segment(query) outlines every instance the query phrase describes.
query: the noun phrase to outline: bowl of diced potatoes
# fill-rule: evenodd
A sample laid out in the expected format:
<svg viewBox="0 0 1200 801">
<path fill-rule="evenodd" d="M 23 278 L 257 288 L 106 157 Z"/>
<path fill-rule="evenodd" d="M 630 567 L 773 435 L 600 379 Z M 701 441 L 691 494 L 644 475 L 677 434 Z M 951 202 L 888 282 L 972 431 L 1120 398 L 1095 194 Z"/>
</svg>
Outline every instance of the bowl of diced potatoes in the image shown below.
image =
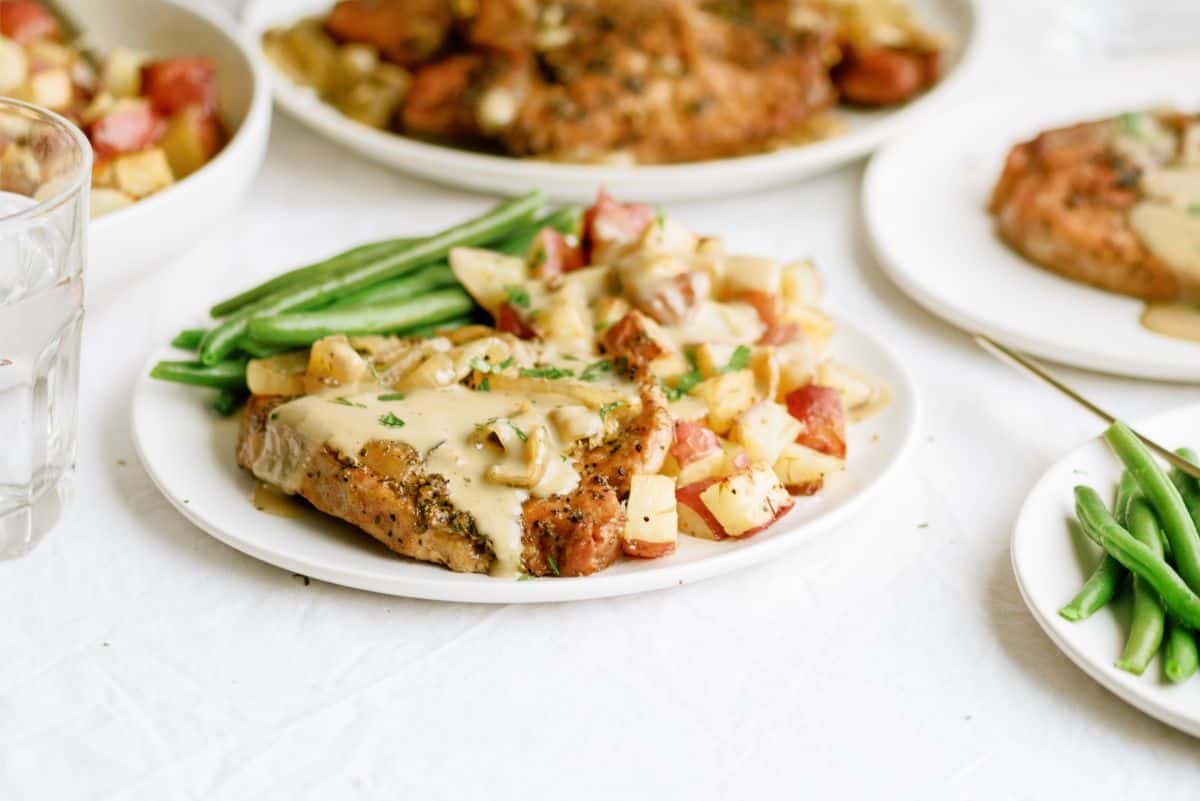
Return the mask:
<svg viewBox="0 0 1200 801">
<path fill-rule="evenodd" d="M 159 266 L 189 247 L 238 205 L 247 192 L 264 157 L 270 122 L 269 89 L 254 46 L 247 46 L 238 27 L 222 12 L 174 0 L 57 0 L 65 20 L 37 0 L 0 0 L 0 93 L 55 110 L 82 127 L 92 145 L 94 162 L 90 209 L 88 279 L 93 286 L 124 281 Z M 0 190 L 23 192 L 22 183 L 37 185 L 36 162 L 15 146 L 5 147 L 0 133 Z"/>
</svg>

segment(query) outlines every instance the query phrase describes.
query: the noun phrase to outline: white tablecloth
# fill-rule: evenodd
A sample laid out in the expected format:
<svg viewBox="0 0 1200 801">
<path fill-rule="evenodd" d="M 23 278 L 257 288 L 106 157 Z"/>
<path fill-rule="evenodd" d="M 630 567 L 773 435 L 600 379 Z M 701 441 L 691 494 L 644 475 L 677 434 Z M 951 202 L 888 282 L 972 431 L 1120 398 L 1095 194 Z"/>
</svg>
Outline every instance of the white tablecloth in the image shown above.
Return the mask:
<svg viewBox="0 0 1200 801">
<path fill-rule="evenodd" d="M 1020 600 L 1009 565 L 1008 542 L 1015 511 L 1037 475 L 1057 457 L 1100 429 L 1089 416 L 978 351 L 966 337 L 909 302 L 888 282 L 867 251 L 858 212 L 860 165 L 792 188 L 722 202 L 677 206 L 671 212 L 749 252 L 815 257 L 828 279 L 830 308 L 865 322 L 904 354 L 924 396 L 925 418 L 913 457 L 871 511 L 771 564 L 677 589 L 626 598 L 560 605 L 492 607 L 413 601 L 312 583 L 242 555 L 191 526 L 160 497 L 136 459 L 130 435 L 130 388 L 150 352 L 230 288 L 356 241 L 444 225 L 490 201 L 388 173 L 278 116 L 268 159 L 249 204 L 177 262 L 122 290 L 92 293 L 85 336 L 78 501 L 33 555 L 0 566 L 0 799 L 270 799 L 953 798 L 1196 798 L 1196 743 L 1126 705 L 1079 672 L 1042 634 Z M 1074 385 L 1130 418 L 1195 401 L 1195 390 L 1061 371 Z M 991 77 L 1027 60 L 1027 41 L 988 50 Z"/>
</svg>

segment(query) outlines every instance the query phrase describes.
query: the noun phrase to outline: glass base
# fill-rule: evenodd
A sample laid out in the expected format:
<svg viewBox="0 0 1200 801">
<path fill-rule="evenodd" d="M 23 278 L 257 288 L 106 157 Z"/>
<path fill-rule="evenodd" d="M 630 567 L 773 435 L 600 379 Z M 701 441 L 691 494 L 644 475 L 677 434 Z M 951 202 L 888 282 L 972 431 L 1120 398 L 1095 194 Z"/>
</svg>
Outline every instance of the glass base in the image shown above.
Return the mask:
<svg viewBox="0 0 1200 801">
<path fill-rule="evenodd" d="M 32 551 L 48 531 L 55 526 L 74 494 L 74 471 L 70 470 L 62 475 L 59 480 L 47 488 L 30 503 L 0 514 L 0 560 L 16 559 Z"/>
</svg>

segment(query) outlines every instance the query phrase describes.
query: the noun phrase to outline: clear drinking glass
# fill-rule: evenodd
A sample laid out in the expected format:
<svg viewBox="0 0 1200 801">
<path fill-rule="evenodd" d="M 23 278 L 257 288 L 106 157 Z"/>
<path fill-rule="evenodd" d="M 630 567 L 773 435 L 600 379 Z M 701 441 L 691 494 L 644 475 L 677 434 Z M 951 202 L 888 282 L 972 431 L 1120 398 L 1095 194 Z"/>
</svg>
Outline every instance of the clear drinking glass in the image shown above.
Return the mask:
<svg viewBox="0 0 1200 801">
<path fill-rule="evenodd" d="M 74 473 L 80 342 L 83 313 L 83 276 L 92 151 L 81 131 L 59 115 L 10 99 L 0 98 L 0 559 L 17 557 L 29 551 L 57 520 L 71 493 Z"/>
</svg>

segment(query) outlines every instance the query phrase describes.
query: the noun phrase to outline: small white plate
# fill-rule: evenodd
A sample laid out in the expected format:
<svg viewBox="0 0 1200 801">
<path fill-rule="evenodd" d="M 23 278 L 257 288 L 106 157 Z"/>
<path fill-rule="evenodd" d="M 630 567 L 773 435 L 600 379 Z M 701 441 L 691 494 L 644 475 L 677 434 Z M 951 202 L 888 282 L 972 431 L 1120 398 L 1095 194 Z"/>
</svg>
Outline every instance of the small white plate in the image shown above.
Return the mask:
<svg viewBox="0 0 1200 801">
<path fill-rule="evenodd" d="M 1085 74 L 1064 78 L 1050 77 L 1005 93 L 991 93 L 890 144 L 873 158 L 864 177 L 863 203 L 868 232 L 879 261 L 899 287 L 932 312 L 969 331 L 982 332 L 1007 345 L 1053 361 L 1114 374 L 1173 381 L 1200 381 L 1200 345 L 1158 336 L 1139 325 L 1141 302 L 1068 280 L 1030 263 L 998 240 L 986 207 L 1010 147 L 1049 128 L 1161 104 L 1200 109 L 1200 56 L 1193 54 L 1147 61 L 1131 61 L 1090 68 Z"/>
<path fill-rule="evenodd" d="M 379 163 L 443 183 L 503 195 L 517 194 L 536 187 L 544 188 L 555 199 L 589 201 L 600 184 L 617 196 L 638 197 L 650 203 L 689 198 L 719 198 L 729 194 L 780 185 L 830 169 L 867 154 L 919 118 L 933 116 L 950 87 L 959 80 L 977 46 L 981 24 L 978 6 L 971 0 L 911 0 L 922 19 L 953 36 L 958 45 L 946 77 L 930 92 L 898 109 L 875 112 L 839 111 L 851 130 L 834 139 L 765 154 L 677 165 L 624 167 L 575 165 L 481 154 L 427 143 L 372 128 L 351 120 L 276 69 L 270 68 L 275 98 L 281 107 L 315 130 Z M 257 40 L 265 30 L 328 11 L 333 0 L 251 0 L 243 11 L 243 24 Z"/>
<path fill-rule="evenodd" d="M 1059 617 L 1058 610 L 1072 598 L 1099 561 L 1102 553 L 1086 536 L 1067 528 L 1074 515 L 1073 487 L 1081 483 L 1090 485 L 1109 500 L 1121 473 L 1121 463 L 1099 437 L 1076 449 L 1048 470 L 1029 493 L 1018 516 L 1011 545 L 1012 564 L 1020 591 L 1033 616 L 1054 642 L 1075 663 L 1098 682 L 1141 711 L 1194 736 L 1200 736 L 1200 677 L 1172 686 L 1161 675 L 1161 660 L 1157 658 L 1140 678 L 1114 667 L 1124 645 L 1129 621 L 1128 604 L 1123 602 L 1101 610 L 1085 621 L 1072 622 Z M 1192 405 L 1161 414 L 1134 426 L 1140 432 L 1170 447 L 1200 444 L 1200 405 Z"/>
<path fill-rule="evenodd" d="M 894 400 L 877 415 L 849 429 L 849 470 L 830 480 L 826 490 L 812 498 L 801 498 L 781 524 L 744 542 L 712 542 L 682 536 L 677 553 L 659 560 L 622 560 L 602 573 L 582 578 L 554 578 L 520 581 L 454 573 L 443 568 L 398 557 L 355 528 L 314 512 L 292 520 L 258 512 L 250 502 L 255 481 L 235 464 L 237 421 L 219 419 L 206 407 L 212 393 L 149 379 L 150 361 L 137 384 L 133 402 L 133 435 L 144 467 L 165 496 L 193 523 L 232 547 L 281 568 L 337 584 L 393 595 L 451 601 L 497 603 L 549 602 L 613 596 L 681 585 L 761 562 L 837 525 L 870 499 L 903 458 L 917 428 L 918 402 L 911 379 L 895 355 L 879 342 L 842 321 L 834 341 L 834 354 L 890 384 Z M 181 358 L 177 352 L 161 352 L 154 358 Z"/>
</svg>

